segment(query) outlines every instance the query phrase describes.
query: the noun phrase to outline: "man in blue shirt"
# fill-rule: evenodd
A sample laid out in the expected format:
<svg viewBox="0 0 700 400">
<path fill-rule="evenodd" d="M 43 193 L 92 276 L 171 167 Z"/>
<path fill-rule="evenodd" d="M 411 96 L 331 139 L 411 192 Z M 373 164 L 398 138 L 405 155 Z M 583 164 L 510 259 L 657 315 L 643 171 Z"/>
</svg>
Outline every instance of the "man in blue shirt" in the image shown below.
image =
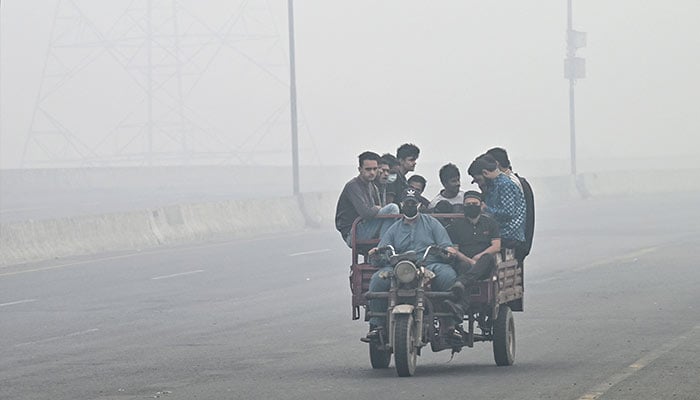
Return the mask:
<svg viewBox="0 0 700 400">
<path fill-rule="evenodd" d="M 450 254 L 456 254 L 457 250 L 453 247 L 448 233 L 438 220 L 429 215 L 423 214 L 418 211 L 418 198 L 416 190 L 412 188 L 405 188 L 402 194 L 401 208 L 403 217 L 392 225 L 381 238 L 378 247 L 392 245 L 398 254 L 412 250 L 422 255 L 429 246 L 436 245 L 446 249 Z M 442 262 L 434 256 L 430 255 L 427 261 L 426 268 L 436 274 L 431 283 L 432 291 L 449 291 L 456 281 L 456 272 L 450 265 Z M 381 279 L 380 274 L 384 275 L 393 268 L 389 266 L 384 266 L 372 275 L 369 286 L 369 292 L 387 292 L 390 288 L 390 279 Z M 373 341 L 379 337 L 379 331 L 384 328 L 386 318 L 376 317 L 370 317 L 370 331 L 366 338 Z M 387 310 L 387 299 L 370 299 L 369 304 L 369 310 L 380 313 Z M 462 317 L 460 315 L 458 321 L 455 317 L 455 324 L 461 323 Z M 377 247 L 369 251 L 370 256 L 376 251 Z"/>
<path fill-rule="evenodd" d="M 496 160 L 490 155 L 484 154 L 473 161 L 468 170 L 469 174 L 477 181 L 484 191 L 485 212 L 493 217 L 500 226 L 500 234 L 503 247 L 518 249 L 524 246 L 525 238 L 526 205 L 523 193 L 508 177 L 499 170 Z"/>
<path fill-rule="evenodd" d="M 532 247 L 534 233 L 535 217 L 535 211 L 534 196 L 532 188 L 528 181 L 523 177 L 518 174 L 513 172 L 512 167 L 507 152 L 504 148 L 496 147 L 488 150 L 486 154 L 493 156 L 497 163 L 499 169 L 511 179 L 522 191 L 524 196 L 526 208 L 525 231 L 525 244 L 523 248 L 516 252 L 515 257 L 522 263 L 525 257 L 529 254 Z"/>
</svg>

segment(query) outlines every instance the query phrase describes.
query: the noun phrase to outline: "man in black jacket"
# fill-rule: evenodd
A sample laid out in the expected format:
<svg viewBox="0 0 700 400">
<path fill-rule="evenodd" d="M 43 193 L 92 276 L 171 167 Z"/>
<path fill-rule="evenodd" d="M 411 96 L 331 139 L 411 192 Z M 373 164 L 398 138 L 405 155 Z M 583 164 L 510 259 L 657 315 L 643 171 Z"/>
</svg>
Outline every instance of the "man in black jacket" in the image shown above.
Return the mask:
<svg viewBox="0 0 700 400">
<path fill-rule="evenodd" d="M 402 199 L 400 197 L 401 193 L 409 186 L 407 180 L 406 173 L 414 171 L 421 150 L 415 145 L 410 143 L 405 143 L 397 148 L 396 158 L 398 159 L 399 164 L 396 182 L 391 183 L 387 189 L 387 192 L 391 192 L 395 193 L 394 203 L 399 204 Z"/>
</svg>

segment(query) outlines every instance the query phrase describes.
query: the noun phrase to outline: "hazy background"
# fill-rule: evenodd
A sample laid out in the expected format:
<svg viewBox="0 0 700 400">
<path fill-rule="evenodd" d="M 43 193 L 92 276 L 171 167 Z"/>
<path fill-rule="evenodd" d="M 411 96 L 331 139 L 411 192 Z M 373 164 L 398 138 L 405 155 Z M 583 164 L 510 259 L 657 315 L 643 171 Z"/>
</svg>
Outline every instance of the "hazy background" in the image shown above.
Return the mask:
<svg viewBox="0 0 700 400">
<path fill-rule="evenodd" d="M 414 142 L 422 148 L 418 172 L 436 180 L 437 170 L 421 171 L 421 166 L 452 161 L 464 168 L 467 162 L 492 145 L 506 146 L 516 164 L 536 160 L 551 160 L 551 174 L 568 174 L 568 83 L 563 76 L 566 23 L 566 0 L 450 1 L 338 1 L 298 0 L 295 5 L 301 164 L 308 165 L 352 165 L 362 150 L 394 151 L 399 143 Z M 587 77 L 576 84 L 578 144 L 581 172 L 629 166 L 682 167 L 692 165 L 699 155 L 700 107 L 700 1 L 587 0 L 574 2 L 574 28 L 588 33 L 588 46 L 577 53 L 587 61 Z M 144 71 L 136 62 L 128 72 L 106 48 L 110 38 L 129 37 L 122 17 L 129 6 L 132 19 L 144 18 L 146 2 L 19 0 L 1 1 L 1 107 L 0 168 L 18 168 L 32 122 L 45 64 L 49 71 L 90 57 L 90 62 L 63 82 L 44 105 L 66 130 L 95 150 L 95 157 L 108 157 L 121 147 L 138 152 L 145 148 L 145 135 L 115 127 L 145 121 Z M 210 29 L 232 35 L 225 46 L 197 46 L 197 39 L 182 38 L 183 55 L 194 54 L 182 72 L 182 97 L 191 126 L 186 135 L 197 151 L 231 151 L 237 154 L 214 164 L 290 165 L 290 152 L 286 1 L 202 1 L 178 0 L 180 30 L 194 36 Z M 86 43 L 94 31 L 102 32 L 104 41 L 92 43 L 92 47 L 69 51 L 59 47 L 71 41 L 51 35 L 58 5 L 60 15 L 70 15 L 79 9 L 92 24 L 75 27 Z M 64 61 L 47 59 L 52 36 Z M 41 159 L 40 149 L 30 145 L 27 153 Z M 153 1 L 154 7 L 169 8 L 173 2 Z M 144 53 L 133 52 L 131 59 L 144 61 Z M 172 94 L 172 79 L 162 87 Z M 173 146 L 160 138 L 153 145 Z M 36 130 L 44 122 L 34 119 Z M 47 77 L 44 89 L 54 83 Z"/>
</svg>

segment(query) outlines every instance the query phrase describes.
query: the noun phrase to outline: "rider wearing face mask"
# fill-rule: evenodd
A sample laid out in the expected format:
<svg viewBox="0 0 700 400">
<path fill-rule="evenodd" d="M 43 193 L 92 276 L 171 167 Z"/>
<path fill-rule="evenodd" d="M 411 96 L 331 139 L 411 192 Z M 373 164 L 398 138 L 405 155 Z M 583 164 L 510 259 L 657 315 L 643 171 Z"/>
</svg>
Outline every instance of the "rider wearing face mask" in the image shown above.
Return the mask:
<svg viewBox="0 0 700 400">
<path fill-rule="evenodd" d="M 383 188 L 386 204 L 393 203 L 398 205 L 398 201 L 396 201 L 396 194 L 400 192 L 403 188 L 402 186 L 397 193 L 397 183 L 400 163 L 396 157 L 390 153 L 386 153 L 381 156 L 381 161 L 389 168 L 386 177 L 386 181 Z"/>
<path fill-rule="evenodd" d="M 419 254 L 423 254 L 428 247 L 434 245 L 440 246 L 452 254 L 456 254 L 457 250 L 453 247 L 447 232 L 437 219 L 429 215 L 420 213 L 417 192 L 414 188 L 406 188 L 401 194 L 401 211 L 403 215 L 402 219 L 393 224 L 382 237 L 378 247 L 392 245 L 397 253 L 401 253 L 412 250 Z M 444 263 L 442 259 L 435 256 L 429 256 L 426 267 L 436 275 L 431 282 L 432 291 L 449 291 L 454 284 L 457 274 L 451 265 Z M 392 267 L 384 265 L 372 276 L 369 286 L 369 292 L 385 292 L 390 289 L 390 280 L 379 278 L 383 271 L 391 271 Z M 384 329 L 385 319 L 373 316 L 370 320 L 370 331 L 367 336 L 370 341 L 379 337 L 379 331 Z M 387 310 L 387 299 L 370 299 L 369 304 L 369 310 L 379 313 Z M 455 324 L 461 323 L 463 314 L 459 314 L 459 318 L 455 317 Z M 369 252 L 370 256 L 376 251 L 375 247 Z"/>
<path fill-rule="evenodd" d="M 475 191 L 467 191 L 464 195 L 464 219 L 458 219 L 447 227 L 448 234 L 458 249 L 456 267 L 458 274 L 457 282 L 452 289 L 461 298 L 476 281 L 487 278 L 496 264 L 495 255 L 500 251 L 501 243 L 499 226 L 494 219 L 481 213 L 482 209 L 482 198 L 480 193 Z M 450 307 L 459 311 L 461 306 L 448 300 L 445 301 Z M 468 306 L 468 297 L 462 301 L 463 306 Z"/>
</svg>

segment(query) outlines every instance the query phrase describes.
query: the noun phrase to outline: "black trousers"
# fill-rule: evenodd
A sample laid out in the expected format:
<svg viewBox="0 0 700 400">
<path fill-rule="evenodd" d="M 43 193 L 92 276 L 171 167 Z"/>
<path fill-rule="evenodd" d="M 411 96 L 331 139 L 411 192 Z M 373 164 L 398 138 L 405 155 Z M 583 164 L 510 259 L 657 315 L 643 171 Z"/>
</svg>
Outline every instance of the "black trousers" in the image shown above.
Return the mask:
<svg viewBox="0 0 700 400">
<path fill-rule="evenodd" d="M 515 240 L 509 239 L 502 239 L 501 244 L 502 248 L 510 248 L 514 249 L 515 254 L 515 258 L 522 264 L 522 263 L 527 255 L 528 251 L 526 243 Z"/>
<path fill-rule="evenodd" d="M 459 261 L 455 268 L 458 275 L 457 280 L 463 284 L 466 290 L 477 281 L 488 278 L 491 274 L 496 265 L 495 257 L 491 254 L 485 254 L 473 265 L 465 262 Z"/>
</svg>

